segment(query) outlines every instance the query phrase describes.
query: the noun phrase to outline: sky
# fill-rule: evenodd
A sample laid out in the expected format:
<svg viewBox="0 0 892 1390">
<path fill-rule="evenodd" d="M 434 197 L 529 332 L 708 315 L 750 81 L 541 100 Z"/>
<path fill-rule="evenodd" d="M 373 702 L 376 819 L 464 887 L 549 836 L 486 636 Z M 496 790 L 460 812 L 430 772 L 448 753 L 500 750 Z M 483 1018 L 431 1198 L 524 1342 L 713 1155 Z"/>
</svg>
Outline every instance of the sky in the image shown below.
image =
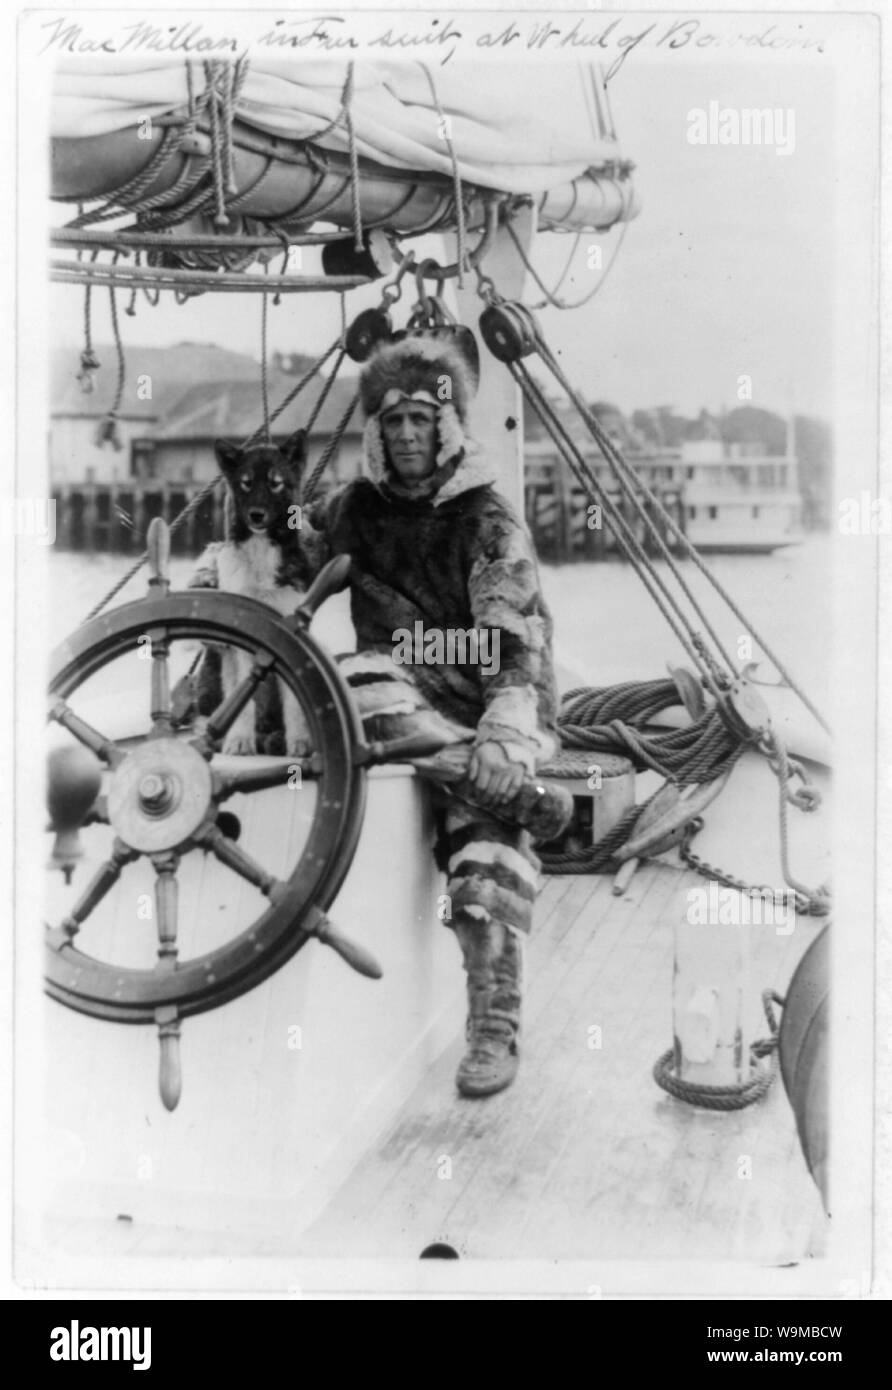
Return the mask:
<svg viewBox="0 0 892 1390">
<path fill-rule="evenodd" d="M 588 305 L 572 311 L 542 310 L 539 319 L 574 381 L 590 399 L 610 400 L 626 410 L 666 404 L 685 414 L 738 406 L 741 376 L 751 378 L 752 405 L 830 418 L 835 240 L 834 169 L 837 130 L 832 70 L 813 63 L 684 63 L 642 59 L 624 64 L 610 82 L 610 98 L 622 152 L 634 161 L 642 211 L 630 225 L 602 287 Z M 126 342 L 158 346 L 183 341 L 216 342 L 259 356 L 260 304 L 219 294 L 176 308 L 165 295 L 166 313 L 142 305 L 136 319 L 122 318 Z M 723 107 L 780 109 L 794 114 L 795 138 L 789 155 L 773 147 L 689 143 L 690 111 L 709 108 L 711 100 Z M 341 322 L 338 296 L 292 296 L 268 315 L 270 348 L 309 353 L 328 345 Z M 582 235 L 561 293 L 571 301 L 591 290 L 598 272 L 588 269 L 588 249 L 597 243 L 608 266 L 618 232 Z M 73 287 L 55 286 L 51 298 L 53 342 L 80 348 L 83 294 Z M 545 232 L 537 237 L 532 258 L 545 283 L 553 286 L 568 259 L 574 238 Z M 94 341 L 110 341 L 107 296 L 96 295 Z M 349 317 L 379 297 L 376 290 L 355 292 L 348 300 Z M 61 221 L 68 210 L 54 204 L 51 219 Z M 541 298 L 533 285 L 525 297 L 533 303 Z M 304 268 L 314 269 L 310 252 Z"/>
</svg>

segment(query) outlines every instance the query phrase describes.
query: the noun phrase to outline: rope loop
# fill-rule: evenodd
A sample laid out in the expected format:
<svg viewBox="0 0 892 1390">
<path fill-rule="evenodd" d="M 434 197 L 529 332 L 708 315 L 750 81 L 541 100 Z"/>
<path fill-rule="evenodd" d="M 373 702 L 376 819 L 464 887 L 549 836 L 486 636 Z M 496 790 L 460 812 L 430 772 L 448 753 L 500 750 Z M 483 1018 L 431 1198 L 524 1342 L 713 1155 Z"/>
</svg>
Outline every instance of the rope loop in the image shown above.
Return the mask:
<svg viewBox="0 0 892 1390">
<path fill-rule="evenodd" d="M 653 1071 L 654 1080 L 664 1090 L 675 1098 L 704 1109 L 727 1112 L 743 1109 L 764 1097 L 773 1085 L 778 1069 L 778 1023 L 772 1007 L 773 1002 L 783 1007 L 785 999 L 773 990 L 767 989 L 762 992 L 763 1007 L 771 1035 L 750 1045 L 750 1075 L 746 1081 L 722 1086 L 707 1085 L 684 1080 L 677 1075 L 675 1049 L 668 1049 L 655 1063 Z M 761 1065 L 767 1059 L 767 1066 Z"/>
<path fill-rule="evenodd" d="M 480 297 L 489 305 L 504 303 L 504 298 L 499 292 L 492 278 L 486 275 L 478 265 L 476 269 L 477 279 L 477 291 Z"/>
</svg>

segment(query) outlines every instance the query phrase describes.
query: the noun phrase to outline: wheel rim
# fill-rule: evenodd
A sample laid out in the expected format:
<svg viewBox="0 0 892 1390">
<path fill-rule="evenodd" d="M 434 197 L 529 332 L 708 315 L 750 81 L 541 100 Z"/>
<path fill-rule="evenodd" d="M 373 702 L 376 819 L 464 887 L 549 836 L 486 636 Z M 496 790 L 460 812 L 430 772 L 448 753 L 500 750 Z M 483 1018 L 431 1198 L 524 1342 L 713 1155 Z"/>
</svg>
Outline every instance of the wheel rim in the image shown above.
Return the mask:
<svg viewBox="0 0 892 1390">
<path fill-rule="evenodd" d="M 51 996 L 67 1006 L 96 1017 L 131 1023 L 156 1023 L 158 1009 L 174 1008 L 180 1018 L 216 1007 L 260 984 L 301 948 L 336 895 L 352 862 L 364 814 L 365 779 L 353 756 L 361 743 L 361 731 L 346 686 L 335 664 L 305 631 L 285 626 L 265 605 L 243 597 L 207 591 L 186 592 L 129 603 L 86 624 L 57 648 L 51 664 L 50 693 L 54 700 L 65 700 L 106 664 L 136 648 L 138 638 L 156 631 L 169 640 L 215 641 L 271 656 L 270 672 L 286 683 L 299 698 L 311 730 L 314 746 L 322 755 L 313 818 L 303 851 L 278 897 L 252 925 L 221 947 L 183 962 L 168 972 L 114 966 L 83 953 L 70 941 L 53 940 L 46 948 L 46 989 Z M 147 781 L 143 788 L 146 796 L 162 791 Z M 142 771 L 149 780 L 154 776 L 150 758 Z"/>
</svg>

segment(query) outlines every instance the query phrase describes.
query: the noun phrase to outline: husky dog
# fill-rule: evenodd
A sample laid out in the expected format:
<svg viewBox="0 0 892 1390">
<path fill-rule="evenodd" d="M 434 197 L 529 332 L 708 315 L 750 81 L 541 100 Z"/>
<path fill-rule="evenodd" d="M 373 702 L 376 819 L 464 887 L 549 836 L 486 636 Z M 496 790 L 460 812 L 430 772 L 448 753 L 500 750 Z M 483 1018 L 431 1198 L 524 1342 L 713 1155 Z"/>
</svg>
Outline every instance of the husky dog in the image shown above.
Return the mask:
<svg viewBox="0 0 892 1390">
<path fill-rule="evenodd" d="M 300 429 L 280 447 L 271 443 L 254 444 L 244 448 L 224 440 L 215 440 L 215 454 L 230 493 L 226 541 L 209 548 L 201 563 L 214 565 L 217 588 L 261 601 L 283 616 L 292 615 L 305 595 L 310 575 L 307 553 L 301 540 L 300 483 L 306 456 L 306 433 Z M 305 749 L 308 733 L 300 705 L 291 691 L 279 682 L 286 755 L 297 754 Z M 226 754 L 254 754 L 257 750 L 254 700 L 248 702 L 226 737 L 222 750 Z M 221 676 L 224 698 L 250 674 L 251 654 L 231 646 L 222 651 Z"/>
</svg>

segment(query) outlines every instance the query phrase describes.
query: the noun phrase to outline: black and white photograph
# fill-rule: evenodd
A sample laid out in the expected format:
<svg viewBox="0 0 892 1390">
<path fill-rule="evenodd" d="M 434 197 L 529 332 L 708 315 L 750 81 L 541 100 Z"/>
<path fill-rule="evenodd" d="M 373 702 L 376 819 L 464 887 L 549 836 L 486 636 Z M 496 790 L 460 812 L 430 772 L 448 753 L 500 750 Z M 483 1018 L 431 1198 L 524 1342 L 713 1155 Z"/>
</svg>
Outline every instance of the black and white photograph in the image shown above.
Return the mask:
<svg viewBox="0 0 892 1390">
<path fill-rule="evenodd" d="M 881 35 L 878 11 L 601 6 L 523 7 L 35 8 L 19 11 L 8 171 L 15 273 L 4 508 L 14 768 L 10 766 L 13 1285 L 21 1292 L 269 1298 L 872 1299 L 889 1297 L 889 929 L 881 820 L 889 795 L 881 561 L 892 525 L 892 497 L 880 466 Z"/>
</svg>

